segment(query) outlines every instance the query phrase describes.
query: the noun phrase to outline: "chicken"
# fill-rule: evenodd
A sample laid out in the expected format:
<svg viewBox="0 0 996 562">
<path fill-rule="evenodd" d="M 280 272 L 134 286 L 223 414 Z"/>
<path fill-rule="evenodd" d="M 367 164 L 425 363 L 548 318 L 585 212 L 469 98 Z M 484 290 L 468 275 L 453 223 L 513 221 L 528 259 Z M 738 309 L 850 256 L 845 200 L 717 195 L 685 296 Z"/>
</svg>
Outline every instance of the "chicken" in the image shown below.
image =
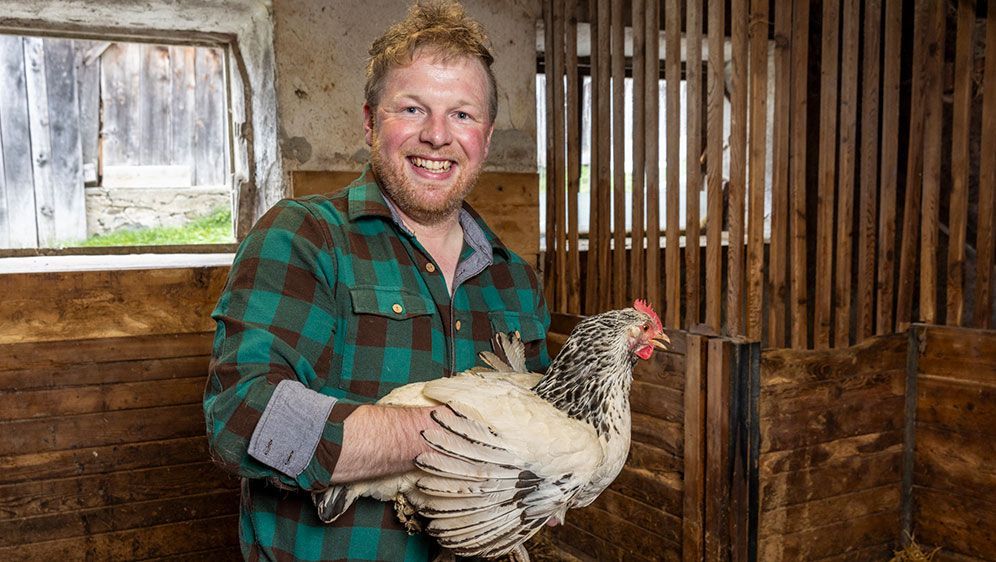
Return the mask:
<svg viewBox="0 0 996 562">
<path fill-rule="evenodd" d="M 411 532 L 424 531 L 457 555 L 495 558 L 520 549 L 520 545 L 547 523 L 563 522 L 567 509 L 590 505 L 620 472 L 629 452 L 631 415 L 628 401 L 633 367 L 638 359 L 649 359 L 655 349 L 666 349 L 667 338 L 657 315 L 644 301 L 637 300 L 632 307 L 588 317 L 578 324 L 544 376 L 526 372 L 521 340 L 497 337 L 496 354 L 485 353 L 480 356 L 494 371 L 479 368 L 442 379 L 405 385 L 385 396 L 377 404 L 407 406 L 447 406 L 431 413 L 438 426 L 421 433 L 432 450 L 415 458 L 415 469 L 403 474 L 335 486 L 314 495 L 319 515 L 326 523 L 335 520 L 361 495 L 395 503 L 396 512 Z"/>
</svg>

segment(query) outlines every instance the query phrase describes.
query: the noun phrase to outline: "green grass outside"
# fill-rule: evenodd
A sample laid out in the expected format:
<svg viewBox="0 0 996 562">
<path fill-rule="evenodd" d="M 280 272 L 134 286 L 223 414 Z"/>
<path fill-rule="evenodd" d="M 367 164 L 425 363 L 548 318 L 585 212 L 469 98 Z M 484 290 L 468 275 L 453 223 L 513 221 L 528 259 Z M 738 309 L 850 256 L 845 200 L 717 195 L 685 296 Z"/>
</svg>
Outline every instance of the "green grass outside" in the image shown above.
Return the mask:
<svg viewBox="0 0 996 562">
<path fill-rule="evenodd" d="M 84 247 L 159 245 L 218 244 L 231 243 L 235 241 L 233 233 L 231 211 L 226 208 L 215 210 L 209 215 L 197 219 L 182 227 L 161 227 L 116 231 L 108 234 L 95 236 L 78 245 Z"/>
</svg>

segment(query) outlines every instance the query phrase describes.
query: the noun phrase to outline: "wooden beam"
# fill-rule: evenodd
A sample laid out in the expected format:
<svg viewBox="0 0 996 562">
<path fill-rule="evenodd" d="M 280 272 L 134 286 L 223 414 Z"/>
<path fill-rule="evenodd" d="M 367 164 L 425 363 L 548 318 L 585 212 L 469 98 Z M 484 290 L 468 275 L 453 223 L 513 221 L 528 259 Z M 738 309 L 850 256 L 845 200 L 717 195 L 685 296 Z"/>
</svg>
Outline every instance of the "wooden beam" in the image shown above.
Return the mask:
<svg viewBox="0 0 996 562">
<path fill-rule="evenodd" d="M 822 34 L 821 88 L 820 101 L 821 105 L 817 212 L 817 227 L 813 336 L 815 349 L 827 349 L 830 345 L 833 305 L 832 300 L 834 209 L 836 176 L 838 91 L 839 70 L 838 59 L 840 0 L 824 0 L 823 5 Z"/>
<path fill-rule="evenodd" d="M 869 0 L 865 5 L 863 49 L 863 64 L 861 112 L 860 189 L 858 260 L 856 306 L 856 342 L 862 341 L 874 333 L 875 317 L 875 266 L 878 182 L 879 144 L 879 114 L 880 75 L 882 0 Z"/>
<path fill-rule="evenodd" d="M 972 76 L 974 61 L 973 37 L 976 9 L 974 0 L 966 0 L 958 3 L 955 57 L 953 108 L 951 130 L 951 164 L 952 186 L 949 209 L 949 231 L 947 265 L 946 302 L 946 324 L 958 327 L 963 324 L 965 311 L 964 286 L 965 252 L 968 216 L 968 185 L 971 165 L 969 158 L 969 135 L 972 127 L 971 118 Z"/>
<path fill-rule="evenodd" d="M 726 329 L 729 335 L 744 335 L 744 265 L 746 172 L 747 156 L 748 46 L 747 36 L 748 10 L 749 0 L 731 0 L 730 24 L 732 39 L 732 54 L 731 58 L 732 74 L 730 88 L 731 112 L 730 135 L 730 178 L 728 188 L 728 231 L 727 296 Z"/>
<path fill-rule="evenodd" d="M 660 71 L 659 42 L 659 8 L 661 0 L 645 0 L 647 11 L 644 22 L 646 35 L 645 42 L 646 53 L 645 64 L 645 100 L 647 126 L 646 131 L 646 227 L 647 249 L 645 268 L 646 285 L 646 298 L 660 307 L 661 300 L 660 241 L 660 187 L 659 183 L 661 158 L 659 148 L 659 75 Z"/>
<path fill-rule="evenodd" d="M 596 256 L 598 281 L 597 286 L 597 307 L 599 311 L 611 308 L 610 246 L 611 236 L 611 136 L 612 132 L 610 119 L 611 103 L 611 58 L 604 52 L 598 59 L 597 86 L 599 93 L 597 108 L 593 117 L 599 121 L 599 145 L 597 174 L 592 174 L 593 182 L 597 175 L 598 190 L 593 190 L 593 196 L 597 197 L 597 206 L 598 212 L 591 215 L 591 220 L 598 223 L 597 234 L 593 240 L 598 248 Z M 606 41 L 610 39 L 610 28 L 611 12 L 609 0 L 599 0 L 597 18 L 601 36 Z M 596 206 L 592 206 L 591 211 L 595 212 Z"/>
<path fill-rule="evenodd" d="M 878 257 L 876 298 L 877 306 L 875 334 L 892 333 L 894 317 L 894 295 L 896 217 L 898 169 L 899 121 L 902 30 L 902 0 L 885 0 L 885 30 L 883 64 L 882 103 L 882 144 L 880 176 L 881 180 L 880 204 L 878 222 Z"/>
<path fill-rule="evenodd" d="M 808 346 L 809 330 L 808 301 L 809 303 L 806 224 L 807 220 L 806 205 L 806 157 L 808 86 L 809 0 L 795 0 L 794 4 L 791 60 L 792 74 L 792 91 L 790 135 L 791 139 L 790 156 L 790 195 L 791 291 L 790 307 L 791 323 L 791 344 L 794 349 L 804 348 Z"/>
<path fill-rule="evenodd" d="M 834 347 L 847 347 L 850 343 L 850 328 L 852 285 L 851 277 L 852 271 L 851 258 L 853 254 L 853 207 L 855 187 L 855 169 L 857 138 L 858 71 L 859 65 L 858 57 L 860 38 L 860 5 L 858 0 L 843 0 L 843 45 L 840 72 L 841 79 L 837 203 L 836 270 L 834 286 Z"/>
<path fill-rule="evenodd" d="M 708 465 L 706 461 L 706 398 L 708 339 L 699 335 L 688 335 L 687 346 L 684 399 L 684 494 L 682 520 L 683 532 L 683 555 L 685 560 L 702 560 L 704 553 L 705 504 L 706 500 L 705 475 Z"/>
<path fill-rule="evenodd" d="M 546 172 L 545 184 L 546 196 L 545 223 L 545 248 L 543 268 L 544 296 L 551 311 L 557 311 L 555 270 L 556 238 L 556 200 L 554 193 L 557 182 L 555 176 L 554 153 L 556 149 L 553 116 L 556 111 L 554 101 L 553 56 L 552 51 L 556 42 L 555 38 L 552 1 L 543 1 L 542 5 L 544 24 L 545 99 L 546 107 L 546 160 L 545 164 Z"/>
<path fill-rule="evenodd" d="M 781 2 L 775 9 L 774 71 L 774 90 L 772 176 L 772 193 L 771 226 L 768 276 L 770 288 L 767 343 L 769 347 L 781 348 L 787 345 L 787 321 L 786 317 L 788 293 L 788 249 L 790 152 L 791 70 L 792 47 L 791 42 L 793 9 L 791 2 Z"/>
<path fill-rule="evenodd" d="M 989 155 L 981 157 L 977 239 L 976 243 L 977 257 L 975 308 L 973 312 L 973 322 L 976 327 L 991 328 L 993 285 L 994 238 L 996 233 L 996 159 Z M 996 2 L 990 0 L 986 31 L 986 62 L 983 101 L 982 133 L 981 146 L 986 147 L 996 146 Z"/>
<path fill-rule="evenodd" d="M 578 71 L 577 34 L 578 5 L 574 0 L 563 0 L 566 4 L 566 55 L 567 139 L 567 210 L 568 232 L 567 295 L 567 313 L 579 314 L 581 309 L 580 296 L 579 202 L 581 159 L 580 93 L 581 79 Z"/>
<path fill-rule="evenodd" d="M 701 266 L 700 215 L 700 201 L 703 185 L 702 168 L 704 115 L 702 102 L 705 92 L 702 82 L 702 0 L 692 0 L 686 3 L 686 88 L 687 110 L 686 129 L 687 133 L 686 168 L 686 222 L 685 285 L 685 327 L 690 328 L 700 322 L 700 301 L 701 297 L 700 278 Z"/>
<path fill-rule="evenodd" d="M 613 168 L 613 230 L 612 275 L 614 279 L 611 294 L 613 307 L 620 308 L 627 306 L 626 257 L 625 194 L 625 182 L 624 99 L 625 61 L 624 50 L 623 0 L 612 0 L 611 11 L 612 110 Z"/>
<path fill-rule="evenodd" d="M 664 301 L 665 306 L 665 322 L 668 327 L 681 329 L 681 263 L 679 242 L 680 232 L 680 129 L 681 115 L 680 96 L 681 74 L 681 0 L 668 0 L 665 15 L 666 50 L 665 55 L 666 72 L 665 76 L 666 86 L 666 258 L 665 274 L 666 290 Z M 690 246 L 690 242 L 686 240 L 686 246 Z"/>
<path fill-rule="evenodd" d="M 724 4 L 721 0 L 708 0 L 708 66 L 707 149 L 707 175 L 708 193 L 706 269 L 706 323 L 717 332 L 722 329 L 722 307 L 723 301 L 722 280 L 723 178 L 722 169 L 724 136 L 723 127 L 723 114 L 725 95 L 724 57 L 725 27 L 724 21 L 725 17 Z"/>
<path fill-rule="evenodd" d="M 766 172 L 768 67 L 768 45 L 769 17 L 767 0 L 752 0 L 749 31 L 750 39 L 750 129 L 749 159 L 750 178 L 748 203 L 747 281 L 746 302 L 746 337 L 752 341 L 760 341 L 762 336 L 764 281 L 764 232 Z M 770 256 L 774 259 L 773 249 Z"/>
<path fill-rule="evenodd" d="M 938 320 L 937 302 L 939 227 L 941 176 L 941 160 L 944 111 L 943 107 L 944 53 L 946 18 L 947 7 L 937 3 L 932 8 L 929 42 L 927 49 L 927 65 L 930 78 L 925 93 L 925 116 L 923 148 L 923 166 L 921 232 L 921 255 L 919 271 L 919 316 L 922 321 L 933 324 Z"/>
<path fill-rule="evenodd" d="M 552 12 L 553 18 L 553 43 L 546 48 L 553 63 L 546 78 L 553 82 L 553 112 L 549 121 L 554 130 L 554 144 L 553 159 L 554 167 L 553 182 L 548 182 L 548 197 L 553 197 L 555 214 L 555 257 L 554 280 L 556 284 L 554 304 L 556 310 L 565 310 L 567 298 L 566 211 L 566 195 L 565 190 L 566 168 L 565 107 L 564 64 L 565 60 L 564 45 L 564 3 L 558 0 L 554 0 Z"/>
<path fill-rule="evenodd" d="M 645 68 L 646 50 L 644 29 L 645 25 L 646 9 L 645 0 L 632 0 L 633 56 L 633 140 L 632 209 L 630 276 L 630 289 L 633 296 L 645 297 L 645 275 L 644 200 L 645 186 L 646 144 L 645 72 L 640 71 Z"/>
</svg>

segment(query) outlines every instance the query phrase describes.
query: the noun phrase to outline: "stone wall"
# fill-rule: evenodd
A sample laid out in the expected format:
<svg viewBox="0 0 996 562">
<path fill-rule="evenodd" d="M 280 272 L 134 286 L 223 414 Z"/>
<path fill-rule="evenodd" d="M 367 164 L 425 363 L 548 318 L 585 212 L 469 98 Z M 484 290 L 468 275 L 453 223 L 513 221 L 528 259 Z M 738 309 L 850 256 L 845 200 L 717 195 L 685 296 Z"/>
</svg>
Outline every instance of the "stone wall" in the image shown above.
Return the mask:
<svg viewBox="0 0 996 562">
<path fill-rule="evenodd" d="M 95 188 L 86 188 L 87 237 L 100 235 L 121 229 L 133 229 L 153 227 L 173 227 L 182 226 L 196 219 L 207 215 L 220 208 L 230 207 L 232 203 L 232 191 L 226 187 L 158 188 Z"/>
</svg>

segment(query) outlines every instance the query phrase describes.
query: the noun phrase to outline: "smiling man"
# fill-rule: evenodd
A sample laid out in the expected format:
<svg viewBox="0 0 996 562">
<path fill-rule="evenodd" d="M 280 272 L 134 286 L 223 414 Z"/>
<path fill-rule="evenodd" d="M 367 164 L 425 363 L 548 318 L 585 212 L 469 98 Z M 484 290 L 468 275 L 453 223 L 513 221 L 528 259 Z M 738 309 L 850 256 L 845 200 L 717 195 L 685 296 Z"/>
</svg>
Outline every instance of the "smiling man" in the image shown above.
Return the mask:
<svg viewBox="0 0 996 562">
<path fill-rule="evenodd" d="M 427 536 L 405 534 L 389 504 L 363 498 L 329 526 L 319 520 L 310 495 L 331 485 L 410 470 L 415 456 L 427 448 L 418 433 L 429 424 L 428 409 L 383 407 L 370 404 L 402 384 L 448 376 L 474 366 L 478 352 L 490 349 L 491 334 L 519 330 L 526 345 L 528 367 L 542 371 L 549 361 L 544 338 L 550 320 L 536 275 L 529 265 L 505 246 L 463 200 L 475 185 L 487 156 L 497 110 L 497 91 L 484 31 L 457 3 L 437 2 L 414 5 L 407 16 L 372 44 L 365 88 L 364 125 L 371 163 L 348 188 L 336 193 L 282 201 L 264 216 L 241 245 L 214 315 L 217 329 L 204 407 L 211 452 L 217 463 L 243 477 L 240 534 L 244 555 L 250 560 L 427 560 L 437 548 Z"/>
</svg>

